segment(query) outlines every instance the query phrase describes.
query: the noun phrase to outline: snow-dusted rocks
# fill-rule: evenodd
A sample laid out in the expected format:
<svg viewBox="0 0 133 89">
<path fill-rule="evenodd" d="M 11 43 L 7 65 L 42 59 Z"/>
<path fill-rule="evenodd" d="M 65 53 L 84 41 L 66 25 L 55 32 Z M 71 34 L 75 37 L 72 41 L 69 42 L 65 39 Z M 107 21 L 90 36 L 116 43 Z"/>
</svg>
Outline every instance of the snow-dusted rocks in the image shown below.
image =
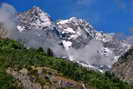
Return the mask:
<svg viewBox="0 0 133 89">
<path fill-rule="evenodd" d="M 79 19 L 75 17 L 65 20 L 61 20 L 56 23 L 53 22 L 48 14 L 37 7 L 33 7 L 32 9 L 26 12 L 22 13 L 19 14 L 17 18 L 18 18 L 18 22 L 17 26 L 18 32 L 16 37 L 14 38 L 16 39 L 20 41 L 21 41 L 28 46 L 37 48 L 39 47 L 43 47 L 44 49 L 51 48 L 56 56 L 71 59 L 69 60 L 74 61 L 86 67 L 90 67 L 93 69 L 99 70 L 101 71 L 110 69 L 113 63 L 116 62 L 120 55 L 121 55 L 127 51 L 130 47 L 131 46 L 124 41 L 121 41 L 114 38 L 113 34 L 109 34 L 101 32 L 96 31 L 88 22 L 82 19 Z"/>
<path fill-rule="evenodd" d="M 17 18 L 18 18 L 19 22 L 18 27 L 17 25 L 18 30 L 23 31 L 23 30 L 38 29 L 44 29 L 53 27 L 53 23 L 49 15 L 41 10 L 39 7 L 35 7 L 35 5 L 33 8 L 26 12 L 19 14 Z"/>
<path fill-rule="evenodd" d="M 61 20 L 58 22 L 57 23 L 58 26 L 60 30 L 59 31 L 63 34 L 67 35 L 69 37 L 67 39 L 75 40 L 76 39 L 79 37 L 83 37 L 84 39 L 88 37 L 86 36 L 90 36 L 90 39 L 95 36 L 95 31 L 91 25 L 84 20 L 76 18 L 77 17 L 73 17 L 67 20 Z"/>
</svg>

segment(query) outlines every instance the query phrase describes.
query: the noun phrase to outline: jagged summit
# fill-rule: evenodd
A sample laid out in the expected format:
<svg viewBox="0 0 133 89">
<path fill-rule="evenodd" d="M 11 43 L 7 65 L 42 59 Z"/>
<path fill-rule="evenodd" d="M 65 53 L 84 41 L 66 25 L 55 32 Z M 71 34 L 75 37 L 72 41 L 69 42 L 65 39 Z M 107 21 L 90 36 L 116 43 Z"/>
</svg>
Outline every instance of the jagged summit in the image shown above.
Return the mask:
<svg viewBox="0 0 133 89">
<path fill-rule="evenodd" d="M 28 30 L 35 29 L 41 29 L 52 28 L 53 27 L 53 23 L 50 16 L 45 12 L 38 7 L 34 6 L 34 7 L 26 12 L 22 13 L 23 14 L 18 15 L 19 23 L 22 23 L 17 26 L 17 27 L 19 30 L 20 31 Z"/>
<path fill-rule="evenodd" d="M 28 11 L 33 15 L 40 16 L 40 14 L 44 14 L 45 16 L 51 20 L 50 14 L 49 16 L 48 13 L 44 11 L 39 7 L 35 6 L 34 6 Z"/>
<path fill-rule="evenodd" d="M 74 40 L 80 37 L 81 37 L 85 38 L 83 39 L 88 38 L 89 35 L 90 39 L 94 37 L 95 35 L 95 31 L 93 27 L 86 21 L 82 19 L 78 19 L 77 17 L 72 17 L 69 19 L 65 20 L 61 20 L 57 22 L 57 24 L 60 29 L 60 30 L 62 33 L 63 34 L 67 35 L 68 38 L 69 36 L 69 40 L 72 39 L 70 40 Z"/>
<path fill-rule="evenodd" d="M 61 20 L 56 23 L 59 24 L 63 24 L 71 22 L 74 22 L 79 23 L 85 21 L 83 22 L 87 22 L 84 20 L 76 17 L 72 17 L 70 18 L 65 20 Z"/>
<path fill-rule="evenodd" d="M 30 10 L 33 11 L 31 10 L 38 11 L 42 12 L 42 9 L 39 7 L 34 5 Z"/>
</svg>

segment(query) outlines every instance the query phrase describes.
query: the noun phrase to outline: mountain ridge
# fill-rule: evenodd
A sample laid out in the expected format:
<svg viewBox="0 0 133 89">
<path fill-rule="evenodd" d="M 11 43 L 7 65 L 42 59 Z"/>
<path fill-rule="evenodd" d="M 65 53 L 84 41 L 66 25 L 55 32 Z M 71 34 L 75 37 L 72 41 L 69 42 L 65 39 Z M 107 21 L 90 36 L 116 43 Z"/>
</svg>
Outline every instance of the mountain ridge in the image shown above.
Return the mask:
<svg viewBox="0 0 133 89">
<path fill-rule="evenodd" d="M 30 47 L 41 47 L 45 49 L 47 48 L 51 48 L 57 57 L 61 57 L 70 59 L 70 60 L 79 62 L 82 61 L 86 63 L 82 65 L 88 64 L 88 66 L 94 66 L 95 69 L 105 70 L 111 69 L 110 68 L 114 62 L 116 62 L 119 57 L 130 48 L 130 44 L 126 43 L 126 42 L 115 39 L 112 34 L 108 34 L 96 31 L 88 22 L 82 19 L 79 19 L 75 17 L 69 18 L 71 19 L 57 21 L 57 23 L 55 23 L 53 22 L 48 14 L 40 9 L 39 7 L 33 7 L 32 9 L 28 11 L 21 14 L 21 12 L 18 17 L 19 21 L 17 25 L 18 33 L 18 34 L 29 35 L 27 38 L 19 37 L 15 37 L 16 40 L 20 40 L 25 42 L 24 44 L 28 45 Z M 87 51 L 87 49 L 90 50 L 90 49 L 95 51 Z M 82 53 L 86 53 L 84 54 L 82 56 Z M 97 44 L 98 45 L 93 45 L 93 44 Z M 96 62 L 99 61 L 99 63 Z M 41 12 L 41 16 L 40 14 Z M 31 40 L 30 38 L 31 36 Z"/>
</svg>

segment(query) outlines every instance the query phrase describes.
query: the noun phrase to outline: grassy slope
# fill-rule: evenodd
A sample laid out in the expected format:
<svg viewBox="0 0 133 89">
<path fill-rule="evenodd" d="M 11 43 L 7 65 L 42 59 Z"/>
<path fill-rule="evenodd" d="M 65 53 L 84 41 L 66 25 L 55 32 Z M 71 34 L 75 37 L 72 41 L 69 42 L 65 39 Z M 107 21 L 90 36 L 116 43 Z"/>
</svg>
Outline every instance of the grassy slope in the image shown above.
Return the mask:
<svg viewBox="0 0 133 89">
<path fill-rule="evenodd" d="M 15 89 L 14 86 L 13 82 L 15 81 L 12 77 L 6 74 L 6 70 L 8 67 L 19 68 L 30 68 L 31 66 L 42 67 L 44 66 L 52 68 L 60 72 L 65 76 L 77 81 L 81 81 L 85 83 L 86 84 L 90 85 L 99 89 L 133 89 L 133 88 L 128 85 L 128 84 L 121 81 L 120 80 L 109 73 L 102 74 L 98 72 L 90 71 L 85 68 L 84 68 L 76 63 L 73 63 L 67 60 L 62 59 L 54 57 L 47 56 L 46 53 L 43 52 L 42 49 L 37 49 L 39 50 L 33 49 L 27 49 L 25 48 L 20 44 L 15 41 L 7 39 L 1 39 L 0 42 L 0 89 Z"/>
</svg>

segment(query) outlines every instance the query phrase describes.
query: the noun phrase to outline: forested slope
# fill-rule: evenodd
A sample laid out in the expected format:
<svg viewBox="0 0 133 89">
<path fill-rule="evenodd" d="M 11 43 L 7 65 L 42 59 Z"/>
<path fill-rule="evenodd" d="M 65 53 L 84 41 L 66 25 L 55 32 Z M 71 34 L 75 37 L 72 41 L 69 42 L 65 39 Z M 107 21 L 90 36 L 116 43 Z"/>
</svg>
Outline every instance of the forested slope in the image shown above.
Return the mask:
<svg viewBox="0 0 133 89">
<path fill-rule="evenodd" d="M 35 83 L 36 86 L 34 87 L 38 86 L 39 87 L 35 89 L 41 89 L 43 85 L 44 89 L 50 89 L 49 86 L 53 87 L 52 89 L 86 89 L 84 88 L 91 89 L 133 89 L 133 87 L 129 86 L 128 84 L 121 81 L 118 78 L 114 77 L 114 75 L 107 72 L 104 74 L 98 73 L 100 72 L 95 72 L 86 68 L 83 67 L 78 64 L 64 59 L 53 57 L 51 54 L 51 52 L 44 52 L 41 48 L 37 49 L 30 48 L 28 49 L 24 47 L 24 46 L 13 40 L 5 39 L 0 39 L 0 89 L 17 89 L 21 88 L 22 89 L 24 88 L 25 89 L 31 85 Z M 56 85 L 54 80 L 50 79 L 54 77 L 55 78 L 56 76 L 57 80 L 61 80 L 64 85 L 60 86 Z M 27 82 L 29 86 L 24 87 L 23 78 L 28 79 L 26 80 L 30 82 Z M 74 87 L 74 85 L 79 86 L 78 88 L 76 87 Z M 43 79 L 42 76 L 46 78 Z M 67 83 L 67 87 L 66 85 Z"/>
</svg>

